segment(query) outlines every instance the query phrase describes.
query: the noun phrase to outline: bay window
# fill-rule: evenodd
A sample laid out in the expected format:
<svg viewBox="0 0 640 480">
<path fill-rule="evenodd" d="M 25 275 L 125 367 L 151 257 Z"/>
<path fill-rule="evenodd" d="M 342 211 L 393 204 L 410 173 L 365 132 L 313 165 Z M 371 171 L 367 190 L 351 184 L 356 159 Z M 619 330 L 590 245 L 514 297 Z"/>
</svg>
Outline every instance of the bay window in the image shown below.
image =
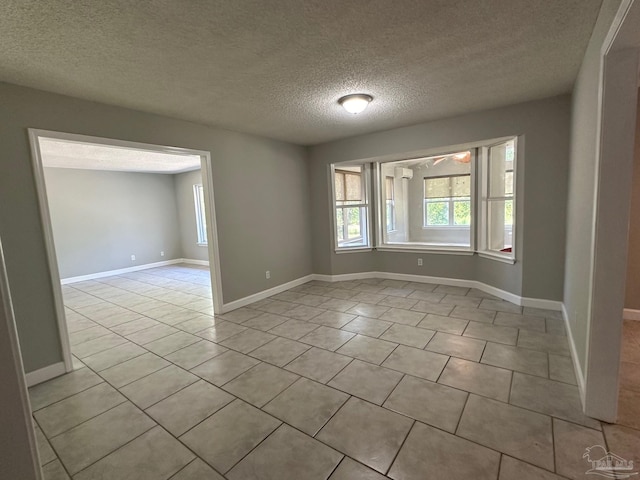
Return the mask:
<svg viewBox="0 0 640 480">
<path fill-rule="evenodd" d="M 515 230 L 515 201 L 516 137 L 478 143 L 462 149 L 444 149 L 439 154 L 409 159 L 366 163 L 361 165 L 337 164 L 331 166 L 334 213 L 335 243 L 337 251 L 375 247 L 376 249 L 405 251 L 424 250 L 443 253 L 478 254 L 513 262 L 515 258 L 513 251 Z M 375 199 L 375 216 L 371 216 L 369 198 Z M 374 246 L 369 235 L 372 226 L 376 233 Z M 375 172 L 375 182 L 370 173 Z"/>
</svg>

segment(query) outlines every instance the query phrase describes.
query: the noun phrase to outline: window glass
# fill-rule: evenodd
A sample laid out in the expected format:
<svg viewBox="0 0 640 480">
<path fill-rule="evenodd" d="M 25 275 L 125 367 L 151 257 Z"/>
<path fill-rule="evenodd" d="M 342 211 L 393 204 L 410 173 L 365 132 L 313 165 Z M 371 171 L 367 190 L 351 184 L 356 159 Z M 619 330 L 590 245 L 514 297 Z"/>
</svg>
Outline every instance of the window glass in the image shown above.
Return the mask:
<svg viewBox="0 0 640 480">
<path fill-rule="evenodd" d="M 345 200 L 349 202 L 360 202 L 362 199 L 362 182 L 360 174 L 349 174 L 345 174 L 346 182 L 346 195 Z"/>
<path fill-rule="evenodd" d="M 467 175 L 459 175 L 424 179 L 425 185 L 425 226 L 467 226 L 471 224 L 471 174 Z"/>
<path fill-rule="evenodd" d="M 368 205 L 366 197 L 365 176 L 365 169 L 361 166 L 349 166 L 341 167 L 336 164 L 333 168 L 334 181 L 335 227 L 336 243 L 338 248 L 348 248 L 369 246 L 368 223 Z"/>
<path fill-rule="evenodd" d="M 425 198 L 429 198 L 433 199 L 438 198 L 444 198 L 449 197 L 450 189 L 450 181 L 449 177 L 444 177 L 440 178 L 425 178 Z"/>
<path fill-rule="evenodd" d="M 385 180 L 386 200 L 393 200 L 394 198 L 394 178 L 389 176 L 387 176 Z"/>
<path fill-rule="evenodd" d="M 335 175 L 335 191 L 336 201 L 342 201 L 346 200 L 345 187 L 345 177 L 344 173 L 336 172 Z"/>
<path fill-rule="evenodd" d="M 487 196 L 484 200 L 483 205 L 485 212 L 483 216 L 486 220 L 481 226 L 482 235 L 484 239 L 484 250 L 510 257 L 513 257 L 514 206 L 514 196 L 515 186 L 514 182 L 515 146 L 515 139 L 487 148 L 485 164 L 486 173 L 483 179 L 486 183 Z"/>
</svg>

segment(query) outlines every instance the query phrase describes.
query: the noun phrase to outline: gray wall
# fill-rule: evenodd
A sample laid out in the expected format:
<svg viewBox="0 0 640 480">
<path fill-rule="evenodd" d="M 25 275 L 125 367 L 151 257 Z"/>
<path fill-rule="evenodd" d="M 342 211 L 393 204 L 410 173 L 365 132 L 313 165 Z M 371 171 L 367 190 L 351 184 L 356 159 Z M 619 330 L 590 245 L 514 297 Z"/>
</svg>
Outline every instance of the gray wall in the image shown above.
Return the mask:
<svg viewBox="0 0 640 480">
<path fill-rule="evenodd" d="M 629 242 L 626 290 L 625 307 L 629 309 L 640 310 L 640 89 L 639 91 L 639 99 L 637 107 L 636 133 L 635 140 L 634 161 L 633 184 L 632 191 L 630 223 L 629 228 Z"/>
<path fill-rule="evenodd" d="M 153 263 L 182 257 L 176 198 L 173 175 L 56 168 L 45 168 L 45 179 L 55 244 L 61 278 L 65 278 Z M 133 253 L 137 257 L 134 262 L 130 258 Z M 162 258 L 161 250 L 166 254 Z"/>
<path fill-rule="evenodd" d="M 212 159 L 224 302 L 229 302 L 311 273 L 308 165 L 304 148 L 281 142 L 132 110 L 95 103 L 0 82 L 0 144 L 2 148 L 0 163 L 0 232 L 3 239 L 25 369 L 29 372 L 61 361 L 62 357 L 54 311 L 51 280 L 49 274 L 32 167 L 27 127 L 210 151 Z M 265 280 L 265 270 L 271 270 L 271 280 Z"/>
<path fill-rule="evenodd" d="M 570 161 L 569 187 L 567 205 L 567 225 L 564 302 L 579 361 L 583 372 L 585 371 L 586 348 L 589 325 L 588 315 L 590 298 L 590 282 L 592 265 L 593 225 L 595 198 L 596 155 L 596 142 L 599 135 L 597 128 L 597 116 L 599 97 L 598 92 L 601 73 L 600 64 L 600 49 L 619 5 L 619 1 L 604 1 L 582 63 L 574 88 L 572 99 Z"/>
<path fill-rule="evenodd" d="M 312 228 L 314 269 L 315 273 L 336 274 L 376 270 L 391 272 L 478 280 L 516 294 L 528 297 L 561 300 L 563 295 L 566 208 L 570 115 L 570 96 L 561 96 L 362 136 L 310 147 Z M 331 231 L 328 165 L 335 162 L 373 158 L 406 152 L 406 158 L 416 151 L 519 135 L 518 149 L 517 189 L 518 193 L 517 216 L 516 265 L 510 265 L 474 256 L 443 255 L 420 253 L 370 252 L 342 254 L 334 254 Z M 418 267 L 416 259 L 424 258 L 424 267 Z"/>
<path fill-rule="evenodd" d="M 202 184 L 202 179 L 201 170 L 198 170 L 175 175 L 174 176 L 176 199 L 178 213 L 182 258 L 209 261 L 208 246 L 197 245 L 197 233 L 195 209 L 193 185 Z"/>
<path fill-rule="evenodd" d="M 5 269 L 2 245 L 0 241 L 0 376 L 2 383 L 0 390 L 0 404 L 2 411 L 0 418 L 0 451 L 3 455 L 0 459 L 0 479 L 38 480 L 42 478 L 39 466 L 33 427 L 33 419 L 29 406 L 29 400 L 19 349 L 16 329 L 12 311 L 10 290 L 5 273 Z"/>
</svg>

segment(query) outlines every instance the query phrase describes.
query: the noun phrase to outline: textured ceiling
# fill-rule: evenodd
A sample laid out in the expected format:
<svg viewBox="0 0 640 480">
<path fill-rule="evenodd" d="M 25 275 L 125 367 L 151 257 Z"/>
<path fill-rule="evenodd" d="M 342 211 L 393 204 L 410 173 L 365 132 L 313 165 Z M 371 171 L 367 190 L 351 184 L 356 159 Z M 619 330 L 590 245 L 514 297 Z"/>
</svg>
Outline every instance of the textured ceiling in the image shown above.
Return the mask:
<svg viewBox="0 0 640 480">
<path fill-rule="evenodd" d="M 564 93 L 571 90 L 602 0 L 156 0 L 152 1 L 108 0 L 82 2 L 70 0 L 3 0 L 0 4 L 0 80 L 82 98 L 147 111 L 306 145 Z M 364 113 L 356 116 L 346 113 L 336 102 L 343 95 L 357 92 L 372 94 L 375 100 Z"/>
<path fill-rule="evenodd" d="M 174 174 L 202 168 L 200 156 L 171 154 L 119 147 L 92 144 L 45 138 L 41 138 L 39 142 L 43 167 L 137 172 Z"/>
</svg>

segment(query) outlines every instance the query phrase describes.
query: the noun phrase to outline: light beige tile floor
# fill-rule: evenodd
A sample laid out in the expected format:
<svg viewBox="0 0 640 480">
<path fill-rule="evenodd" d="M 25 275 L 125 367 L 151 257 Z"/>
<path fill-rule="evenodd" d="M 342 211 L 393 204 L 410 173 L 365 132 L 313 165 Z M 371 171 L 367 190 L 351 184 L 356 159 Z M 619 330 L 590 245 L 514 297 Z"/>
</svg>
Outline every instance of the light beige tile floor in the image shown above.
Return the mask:
<svg viewBox="0 0 640 480">
<path fill-rule="evenodd" d="M 223 315 L 213 317 L 209 273 L 205 267 L 175 265 L 67 285 L 63 289 L 76 371 L 30 389 L 45 479 L 258 479 L 333 480 L 384 479 L 462 479 L 513 480 L 582 478 L 589 466 L 582 457 L 585 448 L 606 441 L 610 449 L 640 464 L 640 377 L 640 322 L 624 327 L 629 344 L 623 347 L 621 425 L 603 425 L 582 415 L 567 341 L 558 312 L 516 306 L 474 289 L 378 279 L 330 283 L 314 281 Z"/>
<path fill-rule="evenodd" d="M 640 321 L 624 320 L 623 327 L 620 378 L 620 390 L 618 410 L 618 423 L 625 426 L 640 430 Z"/>
</svg>

